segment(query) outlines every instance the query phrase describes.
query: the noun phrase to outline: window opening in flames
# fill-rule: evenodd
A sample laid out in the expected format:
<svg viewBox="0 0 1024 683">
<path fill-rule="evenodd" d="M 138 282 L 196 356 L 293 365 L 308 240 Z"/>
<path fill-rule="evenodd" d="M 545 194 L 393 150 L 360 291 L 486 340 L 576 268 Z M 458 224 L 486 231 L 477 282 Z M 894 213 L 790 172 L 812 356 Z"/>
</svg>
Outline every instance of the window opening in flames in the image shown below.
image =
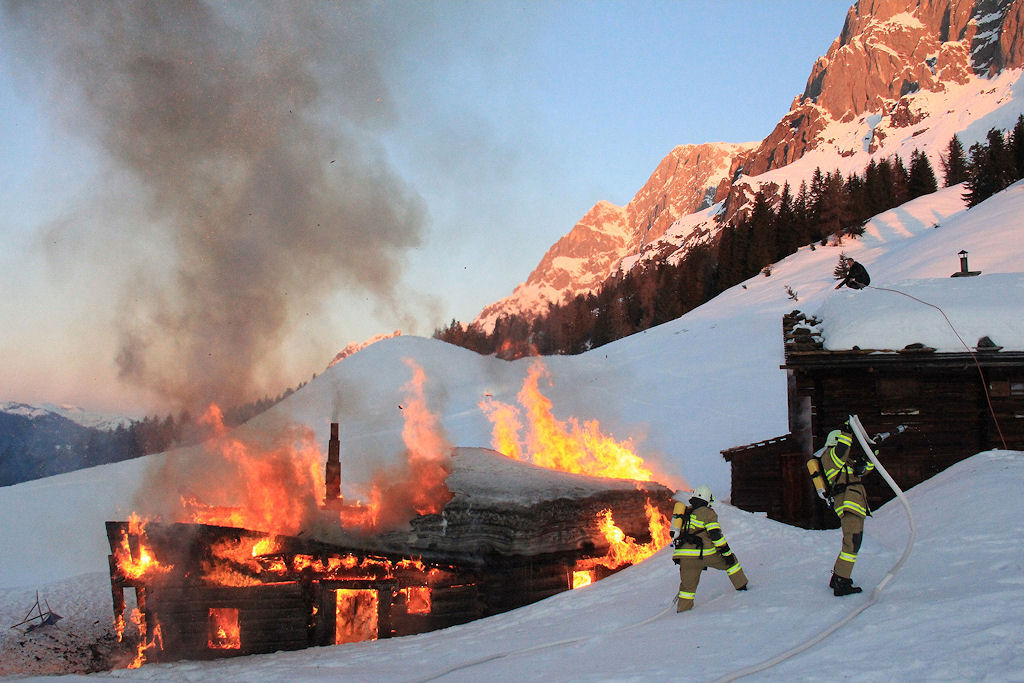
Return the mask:
<svg viewBox="0 0 1024 683">
<path fill-rule="evenodd" d="M 593 583 L 594 579 L 594 572 L 587 570 L 577 570 L 573 572 L 573 583 L 572 588 L 575 589 L 584 587 Z"/>
<path fill-rule="evenodd" d="M 378 591 L 370 589 L 338 589 L 336 593 L 336 605 L 335 644 L 351 643 L 378 639 L 378 606 L 379 600 Z"/>
<path fill-rule="evenodd" d="M 224 650 L 240 649 L 241 645 L 238 618 L 240 611 L 236 608 L 210 608 L 208 614 L 208 631 L 209 635 L 208 648 Z"/>
<path fill-rule="evenodd" d="M 429 614 L 431 611 L 431 592 L 429 587 L 425 586 L 410 586 L 399 591 L 406 597 L 406 609 L 408 614 Z"/>
</svg>

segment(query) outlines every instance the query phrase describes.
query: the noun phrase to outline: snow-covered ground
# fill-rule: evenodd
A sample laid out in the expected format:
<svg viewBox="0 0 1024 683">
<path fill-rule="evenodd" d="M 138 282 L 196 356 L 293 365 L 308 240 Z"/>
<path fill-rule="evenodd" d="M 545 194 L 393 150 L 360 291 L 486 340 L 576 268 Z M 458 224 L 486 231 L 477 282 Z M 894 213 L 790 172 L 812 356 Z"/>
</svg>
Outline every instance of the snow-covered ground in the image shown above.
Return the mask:
<svg viewBox="0 0 1024 683">
<path fill-rule="evenodd" d="M 551 378 L 541 386 L 558 419 L 599 420 L 603 431 L 629 439 L 668 485 L 708 484 L 726 500 L 730 474 L 719 450 L 786 433 L 786 385 L 782 364 L 781 315 L 795 308 L 848 324 L 903 315 L 906 297 L 881 291 L 834 290 L 832 273 L 841 252 L 865 264 L 876 286 L 923 293 L 975 342 L 981 328 L 1006 349 L 1024 350 L 1021 218 L 1024 213 L 1024 183 L 966 212 L 954 187 L 877 216 L 863 238 L 837 247 L 806 248 L 775 266 L 770 277 L 757 276 L 671 323 L 582 355 L 543 359 Z M 854 575 L 866 592 L 837 600 L 826 588 L 840 532 L 798 530 L 717 502 L 724 530 L 750 577 L 751 591 L 736 594 L 719 571 L 704 574 L 692 613 L 666 613 L 679 579 L 666 551 L 591 586 L 478 622 L 411 637 L 203 663 L 178 662 L 98 675 L 165 680 L 236 679 L 483 680 L 498 678 L 584 680 L 718 680 L 797 646 L 872 599 L 872 589 L 894 566 L 909 541 L 906 511 L 894 500 L 867 521 L 865 542 Z M 1024 680 L 1024 552 L 1020 482 L 1024 475 L 1024 452 L 980 453 L 908 492 L 918 531 L 910 558 L 868 608 L 815 647 L 753 677 L 774 680 Z M 29 634 L 6 628 L 0 637 L 0 676 L 48 674 L 87 668 L 90 657 L 108 652 L 111 609 L 103 521 L 122 518 L 145 503 L 135 493 L 167 460 L 185 456 L 174 452 L 0 488 L 0 543 L 5 550 L 0 576 L 0 617 L 9 625 L 22 619 L 38 592 L 65 620 Z M 425 398 L 453 446 L 491 446 L 491 425 L 478 405 L 485 396 L 513 405 L 533 360 L 503 362 L 428 339 L 400 337 L 379 342 L 341 361 L 278 406 L 246 425 L 248 430 L 271 432 L 286 421 L 307 425 L 325 442 L 328 422 L 340 421 L 346 495 L 401 450 L 402 406 L 411 358 L 426 374 Z M 878 340 L 879 348 L 901 348 L 922 330 L 896 324 Z M 964 249 L 978 278 L 950 278 Z M 974 301 L 999 302 L 980 323 L 968 316 Z M 972 288 L 973 298 L 958 296 L 965 286 Z"/>
</svg>

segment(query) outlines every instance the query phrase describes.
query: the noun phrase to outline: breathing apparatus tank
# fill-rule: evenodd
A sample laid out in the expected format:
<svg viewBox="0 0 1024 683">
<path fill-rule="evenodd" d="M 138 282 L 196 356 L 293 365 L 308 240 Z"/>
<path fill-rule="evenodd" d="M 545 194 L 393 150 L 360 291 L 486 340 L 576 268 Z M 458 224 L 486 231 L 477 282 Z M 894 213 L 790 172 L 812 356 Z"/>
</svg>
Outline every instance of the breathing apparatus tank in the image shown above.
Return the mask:
<svg viewBox="0 0 1024 683">
<path fill-rule="evenodd" d="M 818 454 L 814 454 L 807 460 L 806 465 L 812 482 L 819 498 L 826 500 L 828 496 L 828 485 L 825 479 L 820 460 Z"/>
<path fill-rule="evenodd" d="M 810 477 L 819 498 L 828 503 L 831 496 L 830 485 L 825 479 L 820 457 L 831 447 L 836 445 L 839 437 L 842 432 L 839 430 L 832 430 L 827 436 L 824 446 L 819 450 L 811 455 L 806 464 Z"/>
</svg>

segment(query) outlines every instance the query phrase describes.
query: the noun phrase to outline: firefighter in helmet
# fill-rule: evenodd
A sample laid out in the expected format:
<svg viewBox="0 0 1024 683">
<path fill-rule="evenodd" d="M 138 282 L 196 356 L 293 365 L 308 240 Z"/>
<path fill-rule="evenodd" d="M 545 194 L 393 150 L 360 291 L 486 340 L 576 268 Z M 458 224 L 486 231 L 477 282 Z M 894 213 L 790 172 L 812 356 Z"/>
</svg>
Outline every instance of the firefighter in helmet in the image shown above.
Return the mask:
<svg viewBox="0 0 1024 683">
<path fill-rule="evenodd" d="M 702 571 L 708 567 L 726 571 L 736 590 L 746 590 L 748 581 L 737 558 L 724 538 L 716 513 L 711 506 L 714 499 L 707 485 L 700 485 L 690 496 L 687 504 L 683 498 L 686 494 L 680 492 L 676 494 L 670 533 L 673 543 L 673 561 L 679 566 L 680 580 L 677 607 L 677 612 L 687 611 L 693 607 L 696 591 Z"/>
<path fill-rule="evenodd" d="M 840 429 L 833 430 L 827 437 L 822 462 L 833 498 L 832 505 L 841 522 L 842 536 L 842 546 L 835 563 L 830 583 L 836 597 L 862 592 L 862 588 L 853 585 L 851 574 L 862 542 L 865 517 L 870 515 L 866 492 L 862 480 L 864 476 L 874 470 L 874 464 L 864 456 L 860 449 L 853 449 L 853 432 L 847 420 Z"/>
</svg>

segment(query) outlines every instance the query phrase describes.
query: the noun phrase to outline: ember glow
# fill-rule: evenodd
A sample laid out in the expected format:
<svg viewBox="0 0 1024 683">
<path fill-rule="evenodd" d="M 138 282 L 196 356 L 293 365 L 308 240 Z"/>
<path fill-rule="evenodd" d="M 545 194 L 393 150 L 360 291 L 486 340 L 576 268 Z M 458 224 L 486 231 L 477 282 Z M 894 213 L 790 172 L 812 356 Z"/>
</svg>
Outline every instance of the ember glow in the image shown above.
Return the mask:
<svg viewBox="0 0 1024 683">
<path fill-rule="evenodd" d="M 338 589 L 336 593 L 336 617 L 335 644 L 358 642 L 378 639 L 378 595 L 376 591 L 356 589 Z"/>
<path fill-rule="evenodd" d="M 431 595 L 430 588 L 426 586 L 413 586 L 402 589 L 400 593 L 406 597 L 406 609 L 409 614 L 429 614 L 431 611 Z"/>
<path fill-rule="evenodd" d="M 593 571 L 587 570 L 575 570 L 573 573 L 572 589 L 577 589 L 592 584 L 594 580 L 594 575 Z"/>
<path fill-rule="evenodd" d="M 210 608 L 208 612 L 208 629 L 209 633 L 208 646 L 212 649 L 232 650 L 241 648 L 240 630 L 238 620 L 240 610 L 232 608 Z"/>
<path fill-rule="evenodd" d="M 487 397 L 479 405 L 492 423 L 492 447 L 497 451 L 515 459 L 526 461 L 542 467 L 593 476 L 651 481 L 654 474 L 635 452 L 631 440 L 619 441 L 602 433 L 597 420 L 586 421 L 581 426 L 574 417 L 562 422 L 553 416 L 551 401 L 541 393 L 539 385 L 541 378 L 549 378 L 549 373 L 539 361 L 532 365 L 517 397 L 526 414 L 526 433 L 520 437 L 523 426 L 518 408 Z"/>
</svg>

